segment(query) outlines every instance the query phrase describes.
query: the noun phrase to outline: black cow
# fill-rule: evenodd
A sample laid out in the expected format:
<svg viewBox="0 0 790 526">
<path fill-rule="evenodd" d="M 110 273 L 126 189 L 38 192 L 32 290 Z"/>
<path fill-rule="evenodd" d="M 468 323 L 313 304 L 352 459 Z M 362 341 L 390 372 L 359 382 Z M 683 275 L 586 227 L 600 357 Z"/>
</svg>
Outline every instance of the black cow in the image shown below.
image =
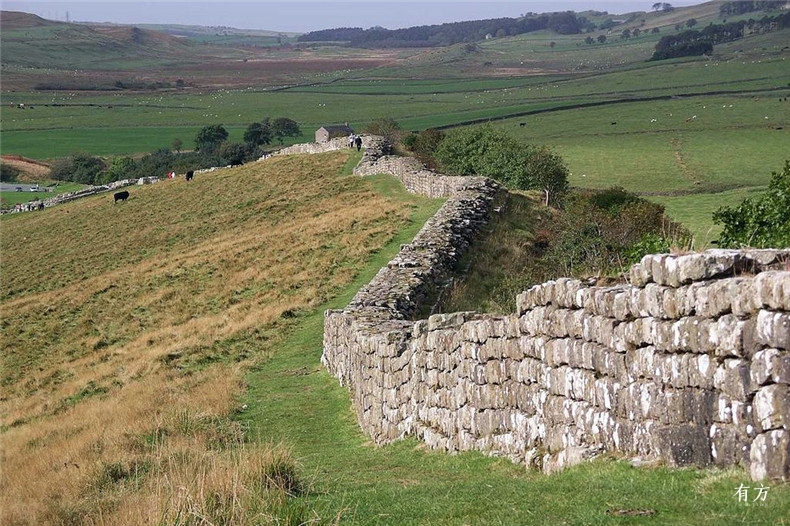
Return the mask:
<svg viewBox="0 0 790 526">
<path fill-rule="evenodd" d="M 194 171 L 192 170 L 186 172 L 185 177 L 186 181 L 190 181 L 193 179 L 194 175 Z"/>
<path fill-rule="evenodd" d="M 356 136 L 354 140 L 354 143 L 356 147 L 357 151 L 360 151 L 362 144 L 362 139 L 360 136 Z"/>
<path fill-rule="evenodd" d="M 122 191 L 114 194 L 114 204 L 118 202 L 120 199 L 120 201 L 124 201 L 129 198 L 129 192 L 127 191 Z"/>
</svg>

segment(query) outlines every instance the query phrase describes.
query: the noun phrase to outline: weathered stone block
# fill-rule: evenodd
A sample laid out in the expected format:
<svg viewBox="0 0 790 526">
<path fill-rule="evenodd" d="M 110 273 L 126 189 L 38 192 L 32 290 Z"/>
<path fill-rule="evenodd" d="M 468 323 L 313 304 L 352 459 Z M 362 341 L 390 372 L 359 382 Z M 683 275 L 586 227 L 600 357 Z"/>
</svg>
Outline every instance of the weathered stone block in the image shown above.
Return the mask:
<svg viewBox="0 0 790 526">
<path fill-rule="evenodd" d="M 773 480 L 790 481 L 790 430 L 773 430 L 759 435 L 753 440 L 750 450 L 750 472 L 752 480 L 760 481 L 769 479 Z"/>
<path fill-rule="evenodd" d="M 723 467 L 735 465 L 738 461 L 741 445 L 737 431 L 734 426 L 725 424 L 716 423 L 711 425 L 709 433 L 711 444 L 711 455 L 713 463 Z"/>
<path fill-rule="evenodd" d="M 757 300 L 761 306 L 776 310 L 790 311 L 790 272 L 784 271 L 767 271 L 759 274 L 754 278 Z"/>
<path fill-rule="evenodd" d="M 743 356 L 743 335 L 745 323 L 732 314 L 728 314 L 720 317 L 715 324 L 710 326 L 709 340 L 714 348 L 717 356 Z"/>
<path fill-rule="evenodd" d="M 752 358 L 750 372 L 752 384 L 756 386 L 761 386 L 771 382 L 775 382 L 774 376 L 777 362 L 780 355 L 780 351 L 776 349 L 764 349 L 755 353 Z"/>
<path fill-rule="evenodd" d="M 762 310 L 757 314 L 756 336 L 758 341 L 763 345 L 787 350 L 790 350 L 790 313 L 784 313 Z"/>
<path fill-rule="evenodd" d="M 707 426 L 691 425 L 678 425 L 680 426 L 664 427 L 655 431 L 662 457 L 666 459 L 671 466 L 685 466 L 692 465 L 704 467 L 711 463 L 711 449 Z"/>
<path fill-rule="evenodd" d="M 781 384 L 772 384 L 759 389 L 755 395 L 753 400 L 754 416 L 760 431 L 766 431 L 783 427 L 790 428 L 790 389 L 787 385 Z"/>
<path fill-rule="evenodd" d="M 737 359 L 726 359 L 723 364 L 719 365 L 714 374 L 713 380 L 714 388 L 720 391 L 732 400 L 745 401 L 753 391 L 751 383 L 749 364 L 743 360 Z"/>
</svg>

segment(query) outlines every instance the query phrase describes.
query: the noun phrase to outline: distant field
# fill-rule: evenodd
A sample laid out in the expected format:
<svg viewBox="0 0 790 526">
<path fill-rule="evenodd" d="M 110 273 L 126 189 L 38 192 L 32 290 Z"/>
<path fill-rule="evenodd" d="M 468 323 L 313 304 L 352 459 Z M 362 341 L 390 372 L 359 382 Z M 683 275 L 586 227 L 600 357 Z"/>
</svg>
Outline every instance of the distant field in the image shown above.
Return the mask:
<svg viewBox="0 0 790 526">
<path fill-rule="evenodd" d="M 616 185 L 652 196 L 657 194 L 690 202 L 716 195 L 733 204 L 741 189 L 761 187 L 786 159 L 790 136 L 790 75 L 787 31 L 753 36 L 716 47 L 712 57 L 646 62 L 659 36 L 674 33 L 674 18 L 658 13 L 646 13 L 644 27 L 661 26 L 659 35 L 648 34 L 626 41 L 619 38 L 620 29 L 608 34 L 606 44 L 584 44 L 584 35 L 564 36 L 543 32 L 434 49 L 410 50 L 361 50 L 325 45 L 307 50 L 279 49 L 267 51 L 265 60 L 240 61 L 237 57 L 193 71 L 207 80 L 227 77 L 232 86 L 225 89 L 188 89 L 145 92 L 4 92 L 4 102 L 32 105 L 35 109 L 2 108 L 2 151 L 45 160 L 79 151 L 97 155 L 128 155 L 170 147 L 177 137 L 189 150 L 199 129 L 208 124 L 224 124 L 232 140 L 240 141 L 246 126 L 265 117 L 287 116 L 299 122 L 304 134 L 288 142 L 308 142 L 321 125 L 348 122 L 357 129 L 383 115 L 397 120 L 405 131 L 492 121 L 527 142 L 549 145 L 562 155 L 571 170 L 573 186 L 600 188 Z M 698 231 L 709 231 L 711 222 L 702 216 Z M 700 20 L 713 16 L 710 7 L 699 9 Z M 274 86 L 280 74 L 291 81 Z M 330 63 L 342 69 L 322 70 Z M 229 76 L 224 68 L 238 68 Z"/>
</svg>

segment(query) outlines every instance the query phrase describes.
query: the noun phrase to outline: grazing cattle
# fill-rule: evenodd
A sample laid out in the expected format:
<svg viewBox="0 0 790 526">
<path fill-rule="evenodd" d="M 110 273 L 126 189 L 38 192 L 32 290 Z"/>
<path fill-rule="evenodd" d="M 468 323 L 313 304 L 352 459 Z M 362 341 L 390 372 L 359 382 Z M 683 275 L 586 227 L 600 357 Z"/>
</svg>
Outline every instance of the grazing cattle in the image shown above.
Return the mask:
<svg viewBox="0 0 790 526">
<path fill-rule="evenodd" d="M 186 172 L 185 177 L 186 181 L 190 181 L 193 179 L 194 175 L 194 171 L 192 170 Z"/>
<path fill-rule="evenodd" d="M 243 162 L 239 161 L 235 161 L 230 164 L 231 167 L 243 166 Z"/>
<path fill-rule="evenodd" d="M 43 202 L 39 202 L 37 205 L 37 209 L 40 210 L 44 210 L 45 206 Z"/>
<path fill-rule="evenodd" d="M 519 125 L 520 127 L 524 127 L 526 126 L 526 122 L 520 122 Z"/>
<path fill-rule="evenodd" d="M 360 151 L 362 144 L 362 139 L 360 136 L 356 136 L 354 141 L 357 151 Z"/>
<path fill-rule="evenodd" d="M 123 191 L 119 192 L 116 192 L 113 197 L 114 197 L 114 204 L 118 202 L 119 200 L 121 201 L 125 201 L 129 196 L 129 192 L 127 191 Z"/>
<path fill-rule="evenodd" d="M 612 121 L 611 124 L 612 125 L 616 125 L 617 123 L 616 121 Z"/>
</svg>

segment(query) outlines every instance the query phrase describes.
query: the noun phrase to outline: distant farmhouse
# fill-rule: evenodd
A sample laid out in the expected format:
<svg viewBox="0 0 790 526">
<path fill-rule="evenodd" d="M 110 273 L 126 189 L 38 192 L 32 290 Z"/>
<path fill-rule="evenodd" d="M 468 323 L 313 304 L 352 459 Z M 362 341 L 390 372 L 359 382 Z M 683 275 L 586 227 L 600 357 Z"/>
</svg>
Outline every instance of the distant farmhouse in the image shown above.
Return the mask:
<svg viewBox="0 0 790 526">
<path fill-rule="evenodd" d="M 354 133 L 354 131 L 347 123 L 343 125 L 329 125 L 320 127 L 315 133 L 315 143 L 323 143 L 327 142 L 331 139 L 339 137 L 346 137 Z"/>
</svg>

